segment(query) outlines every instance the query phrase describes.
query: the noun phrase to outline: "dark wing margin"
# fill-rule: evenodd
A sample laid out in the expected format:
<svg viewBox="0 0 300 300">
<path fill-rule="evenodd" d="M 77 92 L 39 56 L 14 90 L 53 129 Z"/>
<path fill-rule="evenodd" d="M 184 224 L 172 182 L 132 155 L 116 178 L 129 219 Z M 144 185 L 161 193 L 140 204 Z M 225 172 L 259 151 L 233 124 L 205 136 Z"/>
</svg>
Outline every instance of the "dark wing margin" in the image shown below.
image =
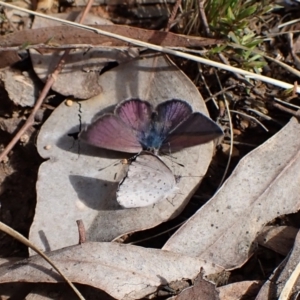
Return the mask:
<svg viewBox="0 0 300 300">
<path fill-rule="evenodd" d="M 126 125 L 121 119 L 116 116 L 111 114 L 107 114 L 102 116 L 95 121 L 91 124 L 84 130 L 80 133 L 79 138 L 87 143 L 101 148 L 123 152 L 132 153 L 137 153 L 141 151 L 142 147 L 137 138 L 137 132 Z"/>
<path fill-rule="evenodd" d="M 162 146 L 159 150 L 165 151 L 169 151 L 173 152 L 178 151 L 184 148 L 191 147 L 197 145 L 206 143 L 210 141 L 223 135 L 223 131 L 216 123 L 206 116 L 201 113 L 197 112 L 191 115 L 170 133 L 164 141 Z"/>
</svg>

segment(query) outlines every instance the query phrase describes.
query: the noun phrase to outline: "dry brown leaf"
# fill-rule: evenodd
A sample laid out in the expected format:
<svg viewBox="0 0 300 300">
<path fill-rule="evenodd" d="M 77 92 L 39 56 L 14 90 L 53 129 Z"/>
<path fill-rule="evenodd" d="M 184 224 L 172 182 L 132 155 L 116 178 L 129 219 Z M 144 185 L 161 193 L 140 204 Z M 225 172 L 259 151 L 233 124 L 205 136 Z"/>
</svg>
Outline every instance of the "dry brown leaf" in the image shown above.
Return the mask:
<svg viewBox="0 0 300 300">
<path fill-rule="evenodd" d="M 192 258 L 165 251 L 115 243 L 87 243 L 78 245 L 47 253 L 48 257 L 60 268 L 72 282 L 84 284 L 101 289 L 117 299 L 139 299 L 155 292 L 161 286 L 167 285 L 169 282 L 183 279 L 181 278 L 194 279 L 202 267 L 206 275 L 209 274 L 222 271 L 222 268 L 203 261 L 197 258 Z M 31 258 L 21 261 L 9 266 L 0 267 L 0 282 L 61 282 L 62 278 L 39 256 L 32 256 Z"/>
<path fill-rule="evenodd" d="M 5 67 L 10 66 L 15 63 L 16 63 L 21 60 L 21 59 L 18 54 L 17 51 L 4 51 L 0 52 L 0 69 L 5 68 Z"/>
<path fill-rule="evenodd" d="M 193 286 L 188 288 L 184 290 L 177 296 L 171 299 L 182 300 L 199 300 L 197 299 L 206 300 L 219 300 L 219 293 L 213 283 L 208 281 L 203 278 L 203 274 L 201 271 L 196 278 L 195 278 Z"/>
<path fill-rule="evenodd" d="M 218 193 L 195 214 L 183 227 L 176 232 L 166 244 L 163 249 L 188 255 L 201 257 L 217 263 L 228 269 L 237 267 L 243 264 L 251 254 L 255 245 L 255 239 L 266 224 L 276 218 L 283 215 L 297 212 L 300 207 L 300 184 L 300 139 L 296 138 L 300 130 L 300 125 L 294 117 L 284 128 L 262 145 L 243 158 Z"/>
<path fill-rule="evenodd" d="M 7 68 L 0 72 L 0 77 L 4 84 L 5 89 L 7 92 L 9 97 L 16 105 L 25 106 L 30 106 L 30 107 L 34 106 L 36 100 L 40 92 L 39 87 L 41 88 L 40 82 L 38 80 L 34 75 L 34 71 L 26 72 L 22 72 L 18 70 L 10 68 Z"/>
<path fill-rule="evenodd" d="M 130 46 L 126 42 L 116 39 L 100 35 L 86 30 L 64 25 L 64 26 L 45 27 L 41 28 L 26 30 L 5 35 L 0 37 L 0 47 L 7 47 L 27 45 L 44 44 L 52 45 L 83 44 L 97 45 L 111 47 L 119 47 Z M 173 47 L 200 47 L 214 45 L 221 42 L 219 39 L 213 39 L 198 37 L 180 35 L 169 32 L 165 32 L 152 30 L 148 30 L 135 27 L 131 27 L 123 25 L 98 25 L 96 26 L 91 26 L 96 28 L 142 41 L 152 43 L 157 45 Z"/>
<path fill-rule="evenodd" d="M 285 256 L 289 253 L 292 248 L 293 247 L 295 238 L 298 232 L 298 229 L 290 226 L 266 226 L 259 235 L 257 239 L 257 242 L 261 245 Z"/>
<path fill-rule="evenodd" d="M 241 281 L 243 282 L 238 282 L 230 284 L 217 288 L 219 292 L 220 300 L 230 300 L 251 299 L 257 295 L 262 284 L 262 282 L 258 281 Z"/>
<path fill-rule="evenodd" d="M 193 84 L 181 71 L 162 56 L 155 55 L 131 61 L 105 73 L 100 77 L 99 84 L 103 89 L 103 93 L 96 97 L 68 106 L 64 102 L 56 109 L 43 125 L 38 137 L 37 145 L 40 155 L 48 160 L 40 166 L 37 185 L 37 201 L 36 212 L 30 232 L 30 240 L 42 249 L 53 250 L 76 244 L 79 238 L 75 221 L 82 218 L 87 232 L 88 240 L 93 241 L 109 241 L 128 233 L 153 227 L 169 219 L 176 217 L 186 205 L 203 178 L 211 159 L 213 147 L 212 143 L 197 146 L 172 154 L 172 160 L 165 156 L 161 157 L 175 175 L 182 175 L 178 184 L 180 192 L 172 199 L 167 199 L 152 206 L 133 209 L 121 209 L 116 200 L 116 191 L 118 183 L 122 176 L 122 166 L 118 161 L 131 155 L 104 150 L 81 143 L 80 149 L 69 134 L 79 131 L 79 115 L 83 123 L 90 123 L 97 113 L 106 111 L 124 99 L 133 98 L 139 98 L 151 102 L 154 106 L 170 98 L 179 98 L 188 101 L 195 111 L 200 111 L 207 115 L 206 106 L 197 89 Z M 183 168 L 176 163 L 184 163 Z"/>
</svg>

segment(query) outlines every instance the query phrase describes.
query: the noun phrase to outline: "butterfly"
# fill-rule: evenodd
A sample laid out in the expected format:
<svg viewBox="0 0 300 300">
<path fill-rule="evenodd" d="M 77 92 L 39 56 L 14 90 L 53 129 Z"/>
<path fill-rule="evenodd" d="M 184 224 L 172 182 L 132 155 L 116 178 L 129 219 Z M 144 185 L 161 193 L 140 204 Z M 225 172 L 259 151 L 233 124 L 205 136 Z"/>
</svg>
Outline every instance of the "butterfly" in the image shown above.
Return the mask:
<svg viewBox="0 0 300 300">
<path fill-rule="evenodd" d="M 129 165 L 127 173 L 123 180 L 119 184 L 117 192 L 117 200 L 120 205 L 125 208 L 133 208 L 149 206 L 165 199 L 178 189 L 176 178 L 166 164 L 157 156 L 149 152 L 144 151 L 134 157 Z"/>
<path fill-rule="evenodd" d="M 131 153 L 138 153 L 144 150 L 148 150 L 158 154 L 159 151 L 166 152 L 172 151 L 173 152 L 178 151 L 184 148 L 206 143 L 222 135 L 223 131 L 216 123 L 206 116 L 199 112 L 193 112 L 192 107 L 185 101 L 177 99 L 172 99 L 157 105 L 155 109 L 149 102 L 138 99 L 129 99 L 122 102 L 116 106 L 114 113 L 105 114 L 101 116 L 93 122 L 84 130 L 80 133 L 80 139 L 92 145 L 105 149 Z"/>
</svg>

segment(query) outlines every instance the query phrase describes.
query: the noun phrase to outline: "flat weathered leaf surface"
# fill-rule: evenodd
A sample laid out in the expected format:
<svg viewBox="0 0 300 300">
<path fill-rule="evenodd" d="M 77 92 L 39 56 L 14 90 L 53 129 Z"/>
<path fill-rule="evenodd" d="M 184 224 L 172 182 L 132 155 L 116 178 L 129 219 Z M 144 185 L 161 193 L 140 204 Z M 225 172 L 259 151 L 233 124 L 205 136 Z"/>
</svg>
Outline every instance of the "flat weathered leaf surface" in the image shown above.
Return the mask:
<svg viewBox="0 0 300 300">
<path fill-rule="evenodd" d="M 205 104 L 196 88 L 184 74 L 162 56 L 153 56 L 132 61 L 111 70 L 100 77 L 99 84 L 103 90 L 101 94 L 89 100 L 76 103 L 71 106 L 62 103 L 44 124 L 38 137 L 37 144 L 38 150 L 41 156 L 48 160 L 42 164 L 39 170 L 37 186 L 37 203 L 34 221 L 30 230 L 30 240 L 42 249 L 53 250 L 76 244 L 78 240 L 76 220 L 82 219 L 90 241 L 110 241 L 124 234 L 153 227 L 176 216 L 181 212 L 200 183 L 211 160 L 213 145 L 210 143 L 194 147 L 172 154 L 172 158 L 161 157 L 174 174 L 183 176 L 178 183 L 179 191 L 174 197 L 148 207 L 132 209 L 121 209 L 116 200 L 116 191 L 119 180 L 123 177 L 123 166 L 117 162 L 121 159 L 130 157 L 130 155 L 99 149 L 74 140 L 69 134 L 79 131 L 79 117 L 83 124 L 88 123 L 100 112 L 109 108 L 113 108 L 115 104 L 127 98 L 136 97 L 149 101 L 155 106 L 159 103 L 171 98 L 183 99 L 189 102 L 195 111 L 200 111 L 207 115 Z M 182 168 L 178 163 L 185 164 Z"/>
<path fill-rule="evenodd" d="M 280 216 L 298 211 L 300 207 L 300 141 L 299 137 L 300 126 L 297 120 L 293 118 L 283 129 L 259 147 L 242 159 L 229 178 L 215 196 L 200 209 L 183 227 L 176 232 L 162 249 L 210 260 L 228 269 L 237 267 L 244 263 L 252 252 L 252 243 L 265 224 Z"/>
<path fill-rule="evenodd" d="M 85 243 L 83 244 L 62 249 L 47 254 L 56 265 L 68 278 L 71 282 L 84 284 L 98 288 L 106 292 L 117 299 L 139 299 L 153 293 L 161 286 L 166 285 L 170 282 L 183 279 L 194 279 L 202 267 L 207 275 L 222 271 L 222 268 L 203 261 L 201 259 L 188 257 L 178 254 L 165 251 L 115 243 Z M 49 265 L 44 259 L 37 255 L 9 266 L 0 266 L 0 282 L 60 282 L 64 280 Z"/>
</svg>

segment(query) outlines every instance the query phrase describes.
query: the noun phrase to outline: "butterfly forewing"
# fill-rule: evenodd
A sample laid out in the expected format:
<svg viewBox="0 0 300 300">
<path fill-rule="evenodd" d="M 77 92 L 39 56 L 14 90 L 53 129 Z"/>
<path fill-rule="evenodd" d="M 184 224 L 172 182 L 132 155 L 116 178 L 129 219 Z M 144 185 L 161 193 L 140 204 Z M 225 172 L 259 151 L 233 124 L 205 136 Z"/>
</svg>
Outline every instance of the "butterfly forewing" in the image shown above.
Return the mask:
<svg viewBox="0 0 300 300">
<path fill-rule="evenodd" d="M 151 119 L 153 109 L 150 103 L 136 99 L 130 99 L 132 100 L 127 100 L 120 103 L 115 110 L 115 114 L 120 117 L 121 120 L 130 127 L 134 129 L 139 132 L 149 130 Z"/>
<path fill-rule="evenodd" d="M 157 117 L 156 121 L 158 124 L 157 126 L 159 129 L 161 136 L 167 136 L 169 133 L 171 131 L 192 114 L 192 109 L 190 105 L 186 102 L 181 100 L 176 99 L 172 99 L 164 102 L 158 105 L 156 109 L 157 113 Z"/>
<path fill-rule="evenodd" d="M 154 204 L 164 199 L 175 189 L 176 181 L 174 176 L 171 171 L 160 158 L 150 153 L 142 153 L 136 157 L 135 161 L 133 161 L 129 167 L 127 175 L 124 180 L 120 184 L 117 193 L 117 200 L 122 207 L 127 208 L 142 207 Z"/>
<path fill-rule="evenodd" d="M 202 114 L 198 112 L 192 114 L 183 122 L 171 132 L 169 134 L 162 145 L 161 150 L 166 151 L 178 151 L 184 148 L 206 143 L 224 134 L 222 130 L 214 121 Z"/>
<path fill-rule="evenodd" d="M 116 116 L 111 114 L 106 114 L 99 118 L 94 122 L 90 125 L 80 134 L 80 138 L 91 145 L 106 149 L 124 152 L 132 153 L 136 153 L 141 152 L 142 148 L 137 138 L 137 132 L 130 128 Z"/>
</svg>

